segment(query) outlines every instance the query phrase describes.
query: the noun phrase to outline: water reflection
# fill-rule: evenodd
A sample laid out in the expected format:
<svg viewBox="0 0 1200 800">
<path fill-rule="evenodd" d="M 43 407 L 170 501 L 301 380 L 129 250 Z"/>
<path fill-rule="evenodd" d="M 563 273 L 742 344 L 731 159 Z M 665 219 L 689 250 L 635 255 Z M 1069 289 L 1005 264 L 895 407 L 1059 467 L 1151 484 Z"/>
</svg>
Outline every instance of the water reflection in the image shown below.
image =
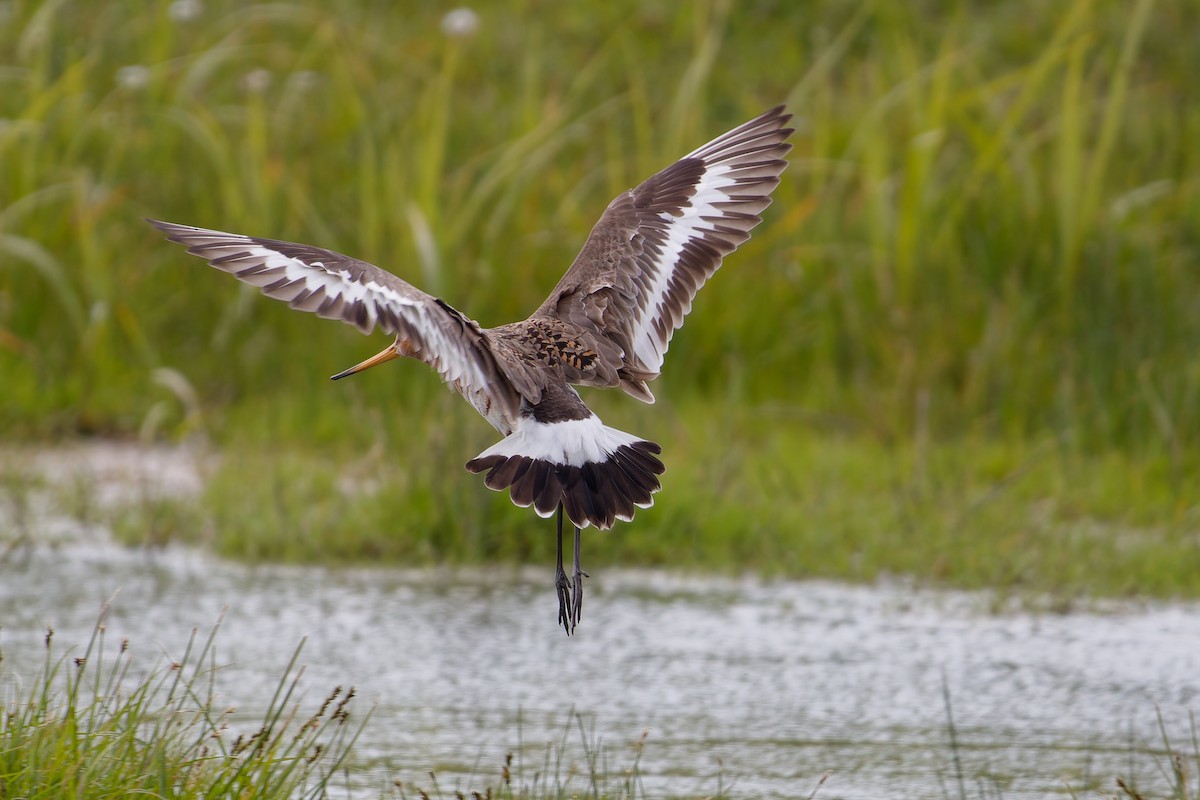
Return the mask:
<svg viewBox="0 0 1200 800">
<path fill-rule="evenodd" d="M 376 797 L 393 778 L 428 787 L 427 771 L 436 769 L 445 792 L 494 784 L 505 755 L 521 742 L 525 781 L 544 768 L 545 747 L 566 738 L 577 773 L 585 767 L 571 708 L 608 750 L 608 771 L 619 780 L 644 729 L 650 729 L 641 768 L 649 795 L 711 795 L 721 788 L 743 797 L 806 797 L 825 771 L 833 773 L 818 797 L 941 796 L 958 794 L 942 689 L 950 690 L 968 795 L 1040 796 L 1097 781 L 1110 791 L 1114 775 L 1130 776 L 1130 745 L 1159 745 L 1155 706 L 1162 708 L 1168 731 L 1180 747 L 1190 747 L 1187 712 L 1200 704 L 1200 615 L 1195 605 L 1120 606 L 1100 613 L 1062 615 L 992 614 L 980 597 L 888 586 L 700 580 L 649 573 L 596 571 L 578 635 L 568 640 L 555 625 L 556 605 L 548 574 L 490 570 L 450 573 L 241 566 L 178 548 L 146 555 L 114 547 L 96 533 L 58 547 L 38 546 L 0 566 L 0 607 L 6 674 L 30 673 L 40 663 L 45 627 L 52 623 L 58 643 L 85 643 L 100 604 L 120 589 L 109 619 L 110 643 L 127 636 L 150 664 L 160 652 L 180 654 L 193 625 L 206 629 L 229 607 L 217 641 L 218 661 L 235 666 L 218 685 L 250 717 L 264 706 L 299 639 L 307 635 L 305 688 L 314 703 L 336 684 L 351 684 L 379 706 L 356 751 L 368 765 L 355 773 L 362 796 Z M 1161 782 L 1162 757 L 1132 758 L 1142 785 Z"/>
</svg>

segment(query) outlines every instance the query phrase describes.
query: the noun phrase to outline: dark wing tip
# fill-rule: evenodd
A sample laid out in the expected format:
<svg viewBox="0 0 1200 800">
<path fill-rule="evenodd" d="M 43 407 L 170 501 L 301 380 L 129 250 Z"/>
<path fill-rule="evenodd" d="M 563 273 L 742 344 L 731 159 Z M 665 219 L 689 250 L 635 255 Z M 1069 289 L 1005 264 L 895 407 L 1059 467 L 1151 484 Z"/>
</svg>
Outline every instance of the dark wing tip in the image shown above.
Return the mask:
<svg viewBox="0 0 1200 800">
<path fill-rule="evenodd" d="M 185 230 L 197 230 L 194 227 L 147 217 L 144 217 L 144 221 L 161 231 L 169 233 L 174 231 Z"/>
<path fill-rule="evenodd" d="M 172 231 L 178 227 L 176 224 L 147 217 L 143 220 L 161 232 L 169 235 Z"/>
<path fill-rule="evenodd" d="M 195 252 L 192 248 L 192 243 L 185 238 L 191 235 L 226 236 L 240 236 L 236 234 L 229 234 L 221 231 L 159 220 L 147 217 L 144 220 L 165 235 L 166 240 L 176 243 L 185 245 L 189 248 L 188 252 L 203 257 L 201 253 Z"/>
<path fill-rule="evenodd" d="M 781 125 L 785 124 L 793 118 L 793 113 L 788 111 L 785 103 L 781 103 L 769 109 L 758 117 L 759 121 L 777 120 Z"/>
</svg>

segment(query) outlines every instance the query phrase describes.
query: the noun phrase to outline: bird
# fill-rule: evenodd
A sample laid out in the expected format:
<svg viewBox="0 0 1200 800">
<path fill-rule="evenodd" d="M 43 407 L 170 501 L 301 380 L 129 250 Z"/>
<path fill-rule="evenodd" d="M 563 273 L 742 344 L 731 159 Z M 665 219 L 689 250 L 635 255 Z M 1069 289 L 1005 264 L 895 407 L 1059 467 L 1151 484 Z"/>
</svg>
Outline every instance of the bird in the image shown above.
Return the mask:
<svg viewBox="0 0 1200 800">
<path fill-rule="evenodd" d="M 402 356 L 425 362 L 500 433 L 503 438 L 465 463 L 470 473 L 485 473 L 484 484 L 544 518 L 557 514 L 557 562 L 554 577 L 559 624 L 572 636 L 581 618 L 585 572 L 581 565 L 581 529 L 591 526 L 605 531 L 651 505 L 665 469 L 660 444 L 602 424 L 574 387 L 618 388 L 646 404 L 655 402 L 648 384 L 658 376 L 674 332 L 681 327 L 698 291 L 759 223 L 787 164 L 790 112 L 781 104 L 711 140 L 612 200 L 593 228 L 577 256 L 545 301 L 525 320 L 487 329 L 447 303 L 371 263 L 315 246 L 147 219 L 171 240 L 225 272 L 296 309 L 351 324 L 367 335 L 377 328 L 396 337 L 383 351 L 331 377 L 336 381 Z M 563 566 L 563 513 L 574 527 L 573 573 L 569 581 Z"/>
</svg>

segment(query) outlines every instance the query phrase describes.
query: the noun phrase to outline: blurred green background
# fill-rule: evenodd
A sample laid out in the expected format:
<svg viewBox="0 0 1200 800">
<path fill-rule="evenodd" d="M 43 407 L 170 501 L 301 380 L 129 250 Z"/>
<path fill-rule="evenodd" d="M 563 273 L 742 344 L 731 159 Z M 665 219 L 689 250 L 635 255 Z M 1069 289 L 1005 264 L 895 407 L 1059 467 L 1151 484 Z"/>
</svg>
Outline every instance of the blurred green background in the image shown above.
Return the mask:
<svg viewBox="0 0 1200 800">
<path fill-rule="evenodd" d="M 550 290 L 611 198 L 697 145 L 781 101 L 797 114 L 792 163 L 761 226 L 702 293 L 670 352 L 650 408 L 613 393 L 586 395 L 607 422 L 661 442 L 668 471 L 656 506 L 590 548 L 594 560 L 871 579 L 883 573 L 1058 593 L 1200 594 L 1200 97 L 1199 4 L 1179 2 L 809 2 L 477 2 L 473 17 L 421 2 L 0 2 L 0 435 L 10 442 L 53 443 L 85 436 L 207 443 L 223 456 L 202 497 L 126 508 L 116 526 L 132 542 L 182 538 L 248 558 L 543 561 L 553 550 L 550 526 L 487 490 L 460 466 L 496 436 L 421 364 L 392 365 L 334 385 L 326 377 L 379 350 L 388 339 L 287 310 L 160 240 L 143 216 L 318 244 L 378 263 L 491 326 L 525 316 Z"/>
</svg>

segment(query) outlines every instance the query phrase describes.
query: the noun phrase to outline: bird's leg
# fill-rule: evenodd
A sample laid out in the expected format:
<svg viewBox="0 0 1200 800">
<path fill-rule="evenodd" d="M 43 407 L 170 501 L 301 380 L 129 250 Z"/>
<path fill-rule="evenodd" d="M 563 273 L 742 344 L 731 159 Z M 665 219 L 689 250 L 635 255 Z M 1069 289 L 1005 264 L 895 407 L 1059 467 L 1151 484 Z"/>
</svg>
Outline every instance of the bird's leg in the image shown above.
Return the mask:
<svg viewBox="0 0 1200 800">
<path fill-rule="evenodd" d="M 555 583 L 559 606 L 558 622 L 563 625 L 568 637 L 572 633 L 574 625 L 573 617 L 568 613 L 568 608 L 572 606 L 570 588 L 563 566 L 562 526 L 563 522 L 563 505 L 559 503 L 557 514 L 557 562 L 555 574 Z"/>
<path fill-rule="evenodd" d="M 581 530 L 577 525 L 574 529 L 574 549 L 573 582 L 574 594 L 572 608 L 572 628 L 581 620 L 581 612 L 583 592 L 582 578 L 590 576 L 581 567 Z"/>
</svg>

